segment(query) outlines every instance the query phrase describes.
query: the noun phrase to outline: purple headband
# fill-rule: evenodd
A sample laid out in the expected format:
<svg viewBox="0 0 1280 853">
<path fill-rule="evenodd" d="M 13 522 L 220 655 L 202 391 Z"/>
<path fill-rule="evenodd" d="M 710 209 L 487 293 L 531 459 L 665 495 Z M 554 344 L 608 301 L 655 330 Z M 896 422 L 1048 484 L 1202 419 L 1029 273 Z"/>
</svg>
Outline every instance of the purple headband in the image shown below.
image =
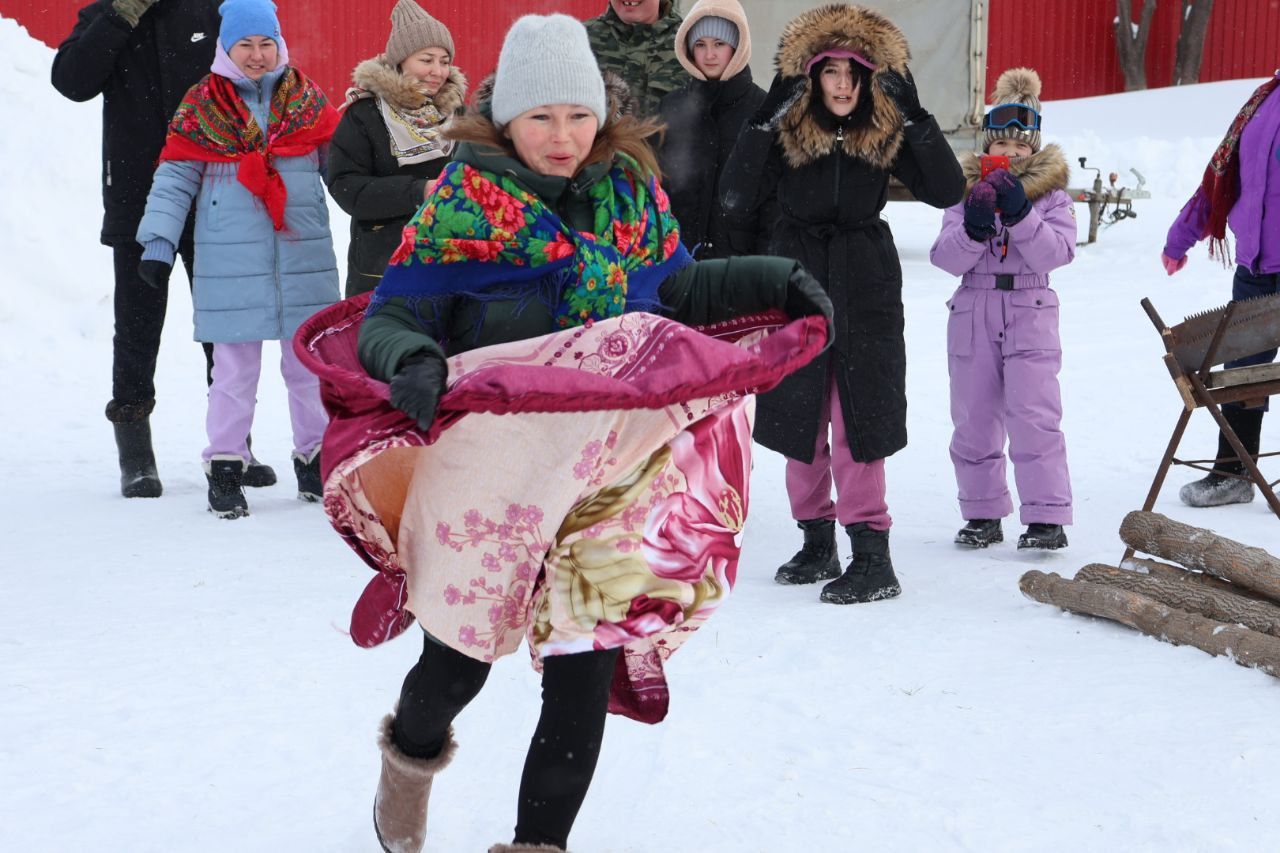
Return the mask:
<svg viewBox="0 0 1280 853">
<path fill-rule="evenodd" d="M 871 62 L 860 54 L 854 51 L 838 48 L 834 48 L 822 52 L 816 55 L 806 64 L 805 69 L 807 75 L 814 66 L 823 60 L 829 58 L 851 59 L 874 72 L 878 68 Z"/>
</svg>

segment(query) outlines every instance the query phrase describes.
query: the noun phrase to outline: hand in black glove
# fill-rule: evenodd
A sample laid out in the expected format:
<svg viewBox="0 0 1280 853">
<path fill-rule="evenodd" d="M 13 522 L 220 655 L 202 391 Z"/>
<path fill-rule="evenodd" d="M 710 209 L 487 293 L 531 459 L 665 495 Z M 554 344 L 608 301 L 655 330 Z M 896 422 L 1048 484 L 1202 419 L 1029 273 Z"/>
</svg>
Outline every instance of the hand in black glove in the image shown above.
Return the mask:
<svg viewBox="0 0 1280 853">
<path fill-rule="evenodd" d="M 995 189 L 997 206 L 1003 223 L 1010 226 L 1018 224 L 1030 211 L 1030 204 L 1021 181 L 1006 169 L 1000 168 L 991 172 L 985 180 Z"/>
<path fill-rule="evenodd" d="M 831 345 L 834 339 L 833 304 L 820 282 L 801 266 L 797 266 L 788 278 L 786 296 L 783 311 L 792 319 L 806 316 L 821 315 L 826 319 L 828 337 L 827 346 Z"/>
<path fill-rule="evenodd" d="M 876 78 L 882 91 L 894 102 L 905 121 L 909 123 L 921 121 L 928 117 L 928 112 L 921 106 L 917 87 L 909 68 L 905 70 L 905 74 L 887 67 Z"/>
<path fill-rule="evenodd" d="M 808 83 L 808 78 L 804 75 L 784 76 L 779 73 L 775 77 L 765 98 L 748 124 L 752 129 L 771 130 L 776 128 L 788 111 L 802 96 Z"/>
<path fill-rule="evenodd" d="M 138 274 L 142 281 L 151 287 L 160 290 L 166 289 L 172 270 L 172 265 L 158 260 L 144 260 L 139 264 Z"/>
<path fill-rule="evenodd" d="M 393 406 L 408 415 L 416 421 L 419 429 L 426 432 L 434 420 L 440 398 L 446 389 L 447 363 L 439 354 L 422 351 L 405 358 L 390 383 L 390 401 Z"/>
<path fill-rule="evenodd" d="M 971 239 L 983 243 L 995 236 L 997 232 L 995 225 L 996 197 L 996 189 L 985 181 L 980 181 L 974 185 L 964 205 L 964 229 Z"/>
</svg>

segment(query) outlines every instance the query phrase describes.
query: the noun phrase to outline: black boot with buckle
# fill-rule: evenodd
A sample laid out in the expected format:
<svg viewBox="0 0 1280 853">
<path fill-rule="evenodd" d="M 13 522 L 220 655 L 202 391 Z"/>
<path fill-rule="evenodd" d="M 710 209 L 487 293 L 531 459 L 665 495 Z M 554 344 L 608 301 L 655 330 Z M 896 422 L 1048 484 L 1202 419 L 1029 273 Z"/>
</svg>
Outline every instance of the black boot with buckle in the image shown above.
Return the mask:
<svg viewBox="0 0 1280 853">
<path fill-rule="evenodd" d="M 775 575 L 775 581 L 780 584 L 793 585 L 810 584 L 839 577 L 841 573 L 835 537 L 835 521 L 828 519 L 799 520 L 797 524 L 803 532 L 804 540 L 802 548 L 788 561 L 779 567 Z"/>
<path fill-rule="evenodd" d="M 879 531 L 871 528 L 864 521 L 845 526 L 853 546 L 853 556 L 848 566 L 840 577 L 825 585 L 820 596 L 822 601 L 835 604 L 865 603 L 895 597 L 901 594 L 901 588 L 893 568 L 889 552 L 889 530 Z"/>
</svg>

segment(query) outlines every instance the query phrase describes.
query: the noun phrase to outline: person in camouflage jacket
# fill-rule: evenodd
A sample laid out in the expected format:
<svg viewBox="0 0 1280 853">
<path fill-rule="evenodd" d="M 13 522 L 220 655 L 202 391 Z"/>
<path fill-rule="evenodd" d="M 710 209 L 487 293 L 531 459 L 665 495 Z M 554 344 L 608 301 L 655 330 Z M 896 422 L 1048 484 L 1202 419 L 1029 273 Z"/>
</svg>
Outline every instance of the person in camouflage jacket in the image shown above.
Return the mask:
<svg viewBox="0 0 1280 853">
<path fill-rule="evenodd" d="M 682 21 L 674 0 L 642 0 L 638 6 L 624 6 L 623 0 L 610 0 L 605 13 L 585 22 L 592 50 L 603 70 L 612 71 L 624 79 L 636 99 L 641 117 L 656 115 L 661 98 L 683 85 L 687 77 L 674 52 L 675 37 Z"/>
</svg>

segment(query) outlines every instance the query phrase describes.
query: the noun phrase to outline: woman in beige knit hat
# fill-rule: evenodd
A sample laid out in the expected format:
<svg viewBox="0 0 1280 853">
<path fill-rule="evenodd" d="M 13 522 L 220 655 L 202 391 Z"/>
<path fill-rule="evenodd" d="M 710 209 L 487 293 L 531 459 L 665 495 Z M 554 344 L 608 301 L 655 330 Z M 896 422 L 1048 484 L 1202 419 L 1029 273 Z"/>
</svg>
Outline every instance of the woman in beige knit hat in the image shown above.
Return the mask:
<svg viewBox="0 0 1280 853">
<path fill-rule="evenodd" d="M 442 134 L 449 117 L 463 105 L 467 81 L 453 64 L 454 44 L 448 28 L 425 11 L 415 0 L 398 0 L 391 14 L 391 30 L 384 54 L 361 62 L 353 72 L 353 88 L 349 89 L 342 119 L 332 141 L 327 182 L 334 199 L 352 217 L 345 295 L 349 297 L 375 289 L 400 238 L 402 229 L 421 204 L 427 183 L 441 173 L 453 146 Z"/>
<path fill-rule="evenodd" d="M 662 98 L 659 112 L 668 129 L 658 154 L 665 177 L 665 185 L 687 246 L 698 260 L 766 252 L 768 236 L 753 218 L 747 227 L 730 228 L 718 198 L 717 183 L 729 154 L 748 119 L 764 100 L 765 92 L 753 82 L 750 68 L 751 42 L 746 14 L 738 0 L 699 0 L 689 11 L 675 38 L 675 54 L 690 77 L 685 85 Z"/>
</svg>

